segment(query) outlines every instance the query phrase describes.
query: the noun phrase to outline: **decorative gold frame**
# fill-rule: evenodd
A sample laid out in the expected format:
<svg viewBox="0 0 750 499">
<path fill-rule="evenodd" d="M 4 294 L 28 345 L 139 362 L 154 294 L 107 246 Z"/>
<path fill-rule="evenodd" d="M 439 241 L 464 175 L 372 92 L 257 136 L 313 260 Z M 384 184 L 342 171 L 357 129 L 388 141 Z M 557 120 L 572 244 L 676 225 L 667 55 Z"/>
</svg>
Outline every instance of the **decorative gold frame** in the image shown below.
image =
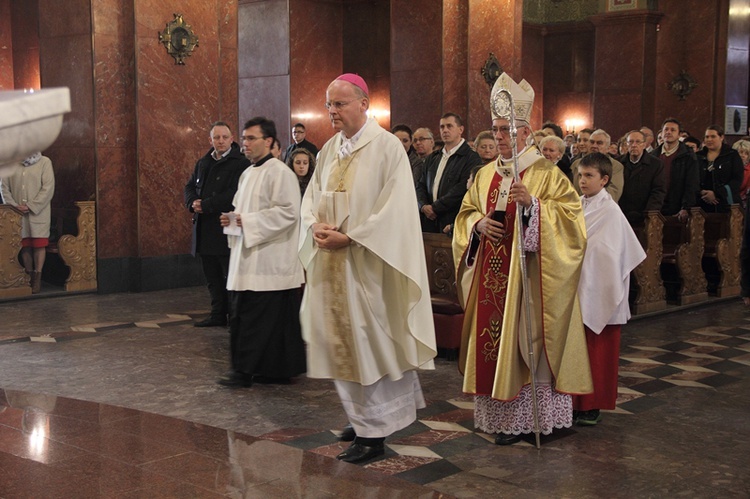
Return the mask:
<svg viewBox="0 0 750 499">
<path fill-rule="evenodd" d="M 499 62 L 494 53 L 490 52 L 488 59 L 485 61 L 484 65 L 481 69 L 481 73 L 486 83 L 492 88 L 495 82 L 503 72 L 503 70 Z"/>
<path fill-rule="evenodd" d="M 192 30 L 190 25 L 185 23 L 182 14 L 174 13 L 174 19 L 166 24 L 166 28 L 159 35 L 159 40 L 165 47 L 167 51 L 175 60 L 175 64 L 184 66 L 186 57 L 190 56 L 195 48 L 198 47 L 198 38 Z"/>
<path fill-rule="evenodd" d="M 684 70 L 682 70 L 679 75 L 674 78 L 667 84 L 667 88 L 674 94 L 679 97 L 679 100 L 686 100 L 686 98 L 698 85 L 694 78 Z"/>
</svg>

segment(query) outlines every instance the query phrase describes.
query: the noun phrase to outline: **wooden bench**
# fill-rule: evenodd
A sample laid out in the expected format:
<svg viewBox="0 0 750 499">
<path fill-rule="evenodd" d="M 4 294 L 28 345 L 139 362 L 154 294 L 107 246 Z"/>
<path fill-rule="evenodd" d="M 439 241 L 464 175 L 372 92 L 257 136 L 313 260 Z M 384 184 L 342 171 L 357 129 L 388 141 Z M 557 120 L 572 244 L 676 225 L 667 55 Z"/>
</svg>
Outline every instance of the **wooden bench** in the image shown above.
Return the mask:
<svg viewBox="0 0 750 499">
<path fill-rule="evenodd" d="M 423 233 L 423 240 L 428 273 L 437 345 L 440 354 L 451 360 L 456 359 L 461 342 L 461 335 L 463 324 L 464 312 L 457 300 L 455 267 L 453 260 L 451 237 L 444 234 L 430 233 Z"/>
<path fill-rule="evenodd" d="M 740 260 L 739 256 L 741 247 L 744 215 L 740 206 L 736 204 L 731 206 L 730 213 L 704 213 L 705 219 L 705 246 L 702 264 L 708 283 L 708 293 L 714 296 L 722 297 L 739 295 L 740 289 Z"/>
<path fill-rule="evenodd" d="M 633 271 L 631 283 L 636 284 L 631 289 L 631 312 L 635 315 L 662 310 L 666 308 L 666 296 L 660 271 L 663 252 L 663 234 L 664 218 L 659 211 L 650 211 L 645 213 L 644 225 L 632 227 L 647 254 L 645 260 Z"/>
<path fill-rule="evenodd" d="M 22 220 L 23 215 L 17 208 L 3 203 L 0 207 L 0 245 L 0 298 L 10 298 L 31 295 L 30 278 L 18 260 L 18 255 L 21 249 Z"/>
<path fill-rule="evenodd" d="M 661 273 L 665 288 L 667 301 L 674 304 L 683 305 L 704 301 L 708 299 L 705 276 L 701 264 L 704 251 L 704 232 L 705 218 L 703 212 L 698 208 L 693 208 L 686 223 L 682 223 L 674 217 L 665 218 L 663 229 L 662 258 Z"/>
<path fill-rule="evenodd" d="M 96 258 L 96 228 L 95 201 L 80 201 L 74 203 L 75 207 L 71 208 L 53 208 L 50 244 L 47 248 L 49 265 L 45 265 L 45 280 L 51 279 L 63 283 L 66 291 L 88 291 L 97 289 Z M 64 265 L 64 269 L 59 268 Z"/>
</svg>

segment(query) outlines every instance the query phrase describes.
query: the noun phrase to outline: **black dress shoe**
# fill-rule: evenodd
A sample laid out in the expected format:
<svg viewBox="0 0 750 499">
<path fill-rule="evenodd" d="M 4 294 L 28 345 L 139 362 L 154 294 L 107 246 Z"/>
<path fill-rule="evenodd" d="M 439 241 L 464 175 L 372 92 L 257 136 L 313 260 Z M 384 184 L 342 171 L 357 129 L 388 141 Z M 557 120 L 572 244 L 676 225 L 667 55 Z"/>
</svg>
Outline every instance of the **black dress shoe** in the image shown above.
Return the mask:
<svg viewBox="0 0 750 499">
<path fill-rule="evenodd" d="M 503 446 L 510 445 L 514 444 L 521 441 L 521 437 L 518 435 L 507 434 L 503 433 L 499 433 L 495 438 L 495 444 Z"/>
<path fill-rule="evenodd" d="M 384 445 L 382 442 L 373 446 L 368 446 L 357 443 L 353 443 L 350 447 L 335 457 L 339 460 L 350 463 L 357 463 L 366 461 L 382 455 L 384 454 Z"/>
<path fill-rule="evenodd" d="M 352 423 L 348 423 L 343 429 L 339 438 L 340 441 L 348 442 L 353 441 L 356 437 L 356 433 L 351 424 Z"/>
<path fill-rule="evenodd" d="M 209 317 L 201 321 L 194 323 L 194 327 L 226 327 L 228 321 L 213 317 Z"/>
<path fill-rule="evenodd" d="M 225 377 L 218 380 L 217 383 L 220 385 L 231 388 L 250 387 L 253 383 L 253 376 L 242 373 L 234 372 Z"/>
</svg>

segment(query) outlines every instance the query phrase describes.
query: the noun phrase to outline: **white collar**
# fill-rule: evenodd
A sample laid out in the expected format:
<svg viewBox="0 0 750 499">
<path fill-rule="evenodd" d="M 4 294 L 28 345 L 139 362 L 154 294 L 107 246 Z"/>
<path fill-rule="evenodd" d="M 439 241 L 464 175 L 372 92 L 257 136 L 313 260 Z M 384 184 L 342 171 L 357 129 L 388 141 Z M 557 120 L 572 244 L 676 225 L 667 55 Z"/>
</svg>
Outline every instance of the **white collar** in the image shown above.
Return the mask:
<svg viewBox="0 0 750 499">
<path fill-rule="evenodd" d="M 462 138 L 456 146 L 450 150 L 446 150 L 445 145 L 442 150 L 442 154 L 447 156 L 449 157 L 455 153 L 463 144 L 466 140 Z"/>
</svg>

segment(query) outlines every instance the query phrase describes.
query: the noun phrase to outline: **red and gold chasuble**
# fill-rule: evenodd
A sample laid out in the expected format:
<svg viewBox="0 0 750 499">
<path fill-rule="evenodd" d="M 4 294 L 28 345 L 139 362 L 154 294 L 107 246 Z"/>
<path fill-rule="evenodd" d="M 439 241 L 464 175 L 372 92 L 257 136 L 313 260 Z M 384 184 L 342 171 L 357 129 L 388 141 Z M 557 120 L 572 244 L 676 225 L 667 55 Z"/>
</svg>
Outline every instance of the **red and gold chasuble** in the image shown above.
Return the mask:
<svg viewBox="0 0 750 499">
<path fill-rule="evenodd" d="M 498 351 L 503 323 L 512 249 L 516 224 L 516 209 L 517 205 L 509 194 L 508 176 L 512 175 L 509 169 L 503 169 L 502 173 L 494 175 L 490 185 L 486 202 L 489 212 L 494 206 L 497 213 L 505 211 L 503 222 L 506 232 L 497 244 L 482 236 L 479 243 L 478 266 L 474 276 L 478 281 L 476 331 L 476 369 L 477 379 L 476 394 L 491 395 L 498 357 Z"/>
</svg>

